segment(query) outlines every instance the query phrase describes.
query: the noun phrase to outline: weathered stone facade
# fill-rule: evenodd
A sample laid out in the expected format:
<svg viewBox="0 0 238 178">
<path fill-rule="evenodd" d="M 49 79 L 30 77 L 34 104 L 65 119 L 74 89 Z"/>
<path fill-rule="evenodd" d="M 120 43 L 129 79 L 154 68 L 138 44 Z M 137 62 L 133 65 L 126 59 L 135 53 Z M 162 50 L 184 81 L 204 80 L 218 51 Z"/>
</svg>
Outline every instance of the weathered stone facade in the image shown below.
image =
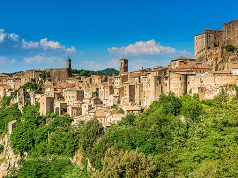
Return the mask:
<svg viewBox="0 0 238 178">
<path fill-rule="evenodd" d="M 230 71 L 237 67 L 238 57 L 238 53 L 237 48 L 233 52 L 227 51 L 226 47 L 227 45 L 231 45 L 235 47 L 236 48 L 238 47 L 238 20 L 235 20 L 224 24 L 222 30 L 205 30 L 204 33 L 195 36 L 194 39 L 194 56 L 197 61 L 205 62 L 206 63 L 211 67 L 212 67 L 214 71 L 226 70 L 230 70 Z"/>
</svg>

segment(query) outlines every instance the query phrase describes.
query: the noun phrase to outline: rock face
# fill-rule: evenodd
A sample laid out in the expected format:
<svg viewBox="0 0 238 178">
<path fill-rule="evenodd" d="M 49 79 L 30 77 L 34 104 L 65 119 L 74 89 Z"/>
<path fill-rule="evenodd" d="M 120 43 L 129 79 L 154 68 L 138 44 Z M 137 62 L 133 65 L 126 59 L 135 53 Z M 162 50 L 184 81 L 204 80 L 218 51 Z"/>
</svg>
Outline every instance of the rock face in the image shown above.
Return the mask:
<svg viewBox="0 0 238 178">
<path fill-rule="evenodd" d="M 0 178 L 1 178 L 5 177 L 8 173 L 8 171 L 12 168 L 17 168 L 18 166 L 17 164 L 20 159 L 20 155 L 16 155 L 14 154 L 12 149 L 11 149 L 9 141 L 10 135 L 12 131 L 12 127 L 14 127 L 16 123 L 17 122 L 13 121 L 9 123 L 9 127 L 10 127 L 8 134 L 4 135 L 0 139 L 0 144 L 4 145 L 4 149 L 2 153 L 0 155 Z"/>
</svg>

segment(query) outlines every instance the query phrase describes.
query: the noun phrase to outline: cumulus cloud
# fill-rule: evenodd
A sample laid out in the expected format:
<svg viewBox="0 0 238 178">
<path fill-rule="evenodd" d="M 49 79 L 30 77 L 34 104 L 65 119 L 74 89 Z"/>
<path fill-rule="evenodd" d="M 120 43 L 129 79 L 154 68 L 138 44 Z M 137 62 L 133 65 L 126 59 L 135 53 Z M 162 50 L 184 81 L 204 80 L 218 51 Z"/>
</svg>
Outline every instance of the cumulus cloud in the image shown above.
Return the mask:
<svg viewBox="0 0 238 178">
<path fill-rule="evenodd" d="M 21 49 L 29 50 L 30 51 L 32 49 L 44 50 L 44 51 L 48 50 L 61 52 L 70 53 L 74 53 L 76 52 L 76 48 L 72 46 L 71 47 L 67 47 L 59 42 L 60 41 L 48 40 L 48 38 L 43 38 L 38 41 L 34 41 L 30 40 L 28 41 L 25 39 L 20 37 L 18 34 L 14 33 L 9 33 L 4 30 L 5 29 L 0 29 L 0 41 L 1 47 L 6 47 L 7 49 L 11 49 L 17 50 L 18 48 Z"/>
<path fill-rule="evenodd" d="M 7 33 L 4 29 L 0 29 L 0 43 L 3 42 L 8 39 L 9 40 L 13 41 L 17 41 L 19 39 L 19 35 L 15 33 Z"/>
<path fill-rule="evenodd" d="M 27 42 L 24 38 L 22 41 L 22 47 L 26 49 L 37 48 L 39 47 L 39 43 L 38 42 L 30 41 Z"/>
<path fill-rule="evenodd" d="M 60 63 L 64 62 L 64 59 L 60 57 L 52 56 L 39 55 L 35 55 L 35 56 L 26 57 L 22 60 L 25 60 L 23 61 L 29 64 L 43 64 L 43 63 L 47 64 L 52 63 L 50 64 L 56 63 Z"/>
<path fill-rule="evenodd" d="M 116 47 L 108 48 L 108 51 L 113 54 L 118 54 L 127 56 L 131 56 L 150 55 L 159 55 L 174 54 L 182 52 L 180 51 L 175 48 L 167 46 L 164 46 L 152 39 L 153 40 L 145 41 L 140 41 L 133 44 L 127 45 L 129 46 Z"/>
<path fill-rule="evenodd" d="M 48 48 L 53 49 L 60 49 L 65 48 L 57 41 L 48 41 L 48 39 L 46 38 L 42 38 L 44 39 L 41 39 L 39 43 L 42 48 L 45 49 L 50 49 Z"/>
<path fill-rule="evenodd" d="M 5 40 L 6 36 L 6 35 L 3 29 L 0 29 L 0 42 L 3 42 Z"/>
<path fill-rule="evenodd" d="M 9 35 L 8 33 L 8 38 L 14 41 L 18 41 L 19 37 L 19 35 L 15 33 L 10 33 Z"/>
<path fill-rule="evenodd" d="M 26 41 L 24 38 L 22 41 L 22 47 L 26 49 L 36 49 L 38 48 L 46 50 L 50 49 L 55 50 L 61 50 L 65 52 L 72 53 L 76 52 L 75 46 L 74 48 L 73 46 L 68 48 L 61 44 L 60 42 L 56 41 L 51 41 L 46 38 L 41 38 L 39 42 L 30 41 Z"/>
</svg>

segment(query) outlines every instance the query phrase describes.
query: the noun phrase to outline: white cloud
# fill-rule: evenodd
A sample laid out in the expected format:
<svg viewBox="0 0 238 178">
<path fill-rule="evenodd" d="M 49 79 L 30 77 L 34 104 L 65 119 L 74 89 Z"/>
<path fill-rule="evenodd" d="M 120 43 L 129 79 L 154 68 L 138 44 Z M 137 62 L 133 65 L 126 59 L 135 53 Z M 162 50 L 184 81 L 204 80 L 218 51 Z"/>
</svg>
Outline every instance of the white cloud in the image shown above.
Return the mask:
<svg viewBox="0 0 238 178">
<path fill-rule="evenodd" d="M 0 29 L 0 43 L 8 42 L 12 42 L 10 43 L 8 44 L 7 48 L 11 47 L 16 50 L 18 46 L 19 47 L 29 50 L 32 49 L 48 50 L 52 50 L 60 52 L 70 53 L 74 53 L 76 52 L 76 48 L 74 46 L 68 47 L 67 47 L 59 42 L 58 41 L 48 40 L 47 38 L 43 38 L 38 41 L 34 41 L 30 40 L 28 41 L 25 39 L 20 39 L 20 37 L 18 34 L 14 33 L 9 33 L 4 30 L 5 29 Z M 10 44 L 10 46 L 8 45 Z"/>
<path fill-rule="evenodd" d="M 42 38 L 44 39 L 41 39 L 39 43 L 42 48 L 45 49 L 50 49 L 48 48 L 55 49 L 62 49 L 65 47 L 63 46 L 57 41 L 48 41 L 48 39 L 46 38 Z"/>
<path fill-rule="evenodd" d="M 22 41 L 22 47 L 26 49 L 37 48 L 39 47 L 39 43 L 38 42 L 30 41 L 27 42 L 24 38 Z"/>
<path fill-rule="evenodd" d="M 50 64 L 56 63 L 60 63 L 64 62 L 64 59 L 60 57 L 52 56 L 39 55 L 35 55 L 35 56 L 26 57 L 22 60 L 25 60 L 23 61 L 29 64 L 40 64 L 44 63 L 47 64 L 52 63 Z"/>
<path fill-rule="evenodd" d="M 0 29 L 0 43 L 4 41 L 6 37 L 6 35 L 3 29 Z"/>
<path fill-rule="evenodd" d="M 180 51 L 175 48 L 167 46 L 164 46 L 152 39 L 153 40 L 145 41 L 140 41 L 133 44 L 127 45 L 129 46 L 116 47 L 108 48 L 108 51 L 113 54 L 118 54 L 127 56 L 131 56 L 150 55 L 159 55 L 174 54 L 182 52 Z"/>
<path fill-rule="evenodd" d="M 9 35 L 8 33 L 8 38 L 14 41 L 18 41 L 19 37 L 19 35 L 15 33 L 10 33 Z"/>
<path fill-rule="evenodd" d="M 8 39 L 12 41 L 17 41 L 19 39 L 19 35 L 15 33 L 7 33 L 4 29 L 0 29 L 0 43 L 3 42 Z"/>
<path fill-rule="evenodd" d="M 65 52 L 72 53 L 76 52 L 76 51 L 75 47 L 72 47 L 74 46 L 67 48 L 59 42 L 57 41 L 50 41 L 46 38 L 41 38 L 39 42 L 30 41 L 26 41 L 24 38 L 22 41 L 22 47 L 26 49 L 35 49 L 40 48 L 45 50 L 49 49 L 56 50 L 61 50 Z"/>
<path fill-rule="evenodd" d="M 72 53 L 76 52 L 76 48 L 72 46 L 73 47 L 67 48 L 65 48 L 65 51 L 71 53 Z"/>
</svg>

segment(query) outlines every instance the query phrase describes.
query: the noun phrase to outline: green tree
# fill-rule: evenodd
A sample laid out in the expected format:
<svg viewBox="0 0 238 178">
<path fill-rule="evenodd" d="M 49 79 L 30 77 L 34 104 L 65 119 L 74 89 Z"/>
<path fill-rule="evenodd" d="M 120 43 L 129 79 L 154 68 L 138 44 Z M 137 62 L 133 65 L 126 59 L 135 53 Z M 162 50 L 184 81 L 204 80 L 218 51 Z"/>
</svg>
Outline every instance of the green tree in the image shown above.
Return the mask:
<svg viewBox="0 0 238 178">
<path fill-rule="evenodd" d="M 157 169 L 151 158 L 144 155 L 143 154 L 136 151 L 126 151 L 120 150 L 113 148 L 109 148 L 106 152 L 105 156 L 103 160 L 103 167 L 102 171 L 98 171 L 92 176 L 97 178 L 112 177 L 118 178 L 123 177 L 127 178 L 136 177 L 155 177 L 156 175 Z"/>
<path fill-rule="evenodd" d="M 203 110 L 203 108 L 201 102 L 196 98 L 192 98 L 192 97 L 188 95 L 184 95 L 180 97 L 180 101 L 182 105 L 181 110 L 181 112 L 185 117 L 190 118 L 193 120 L 196 120 L 201 114 Z"/>
<path fill-rule="evenodd" d="M 79 129 L 80 139 L 80 146 L 82 151 L 84 155 L 84 156 L 89 157 L 91 154 L 93 147 L 97 140 L 103 133 L 103 128 L 101 123 L 99 123 L 96 119 L 92 119 L 85 123 L 82 123 Z"/>
<path fill-rule="evenodd" d="M 175 116 L 179 114 L 180 113 L 181 105 L 179 98 L 174 95 L 173 93 L 169 93 L 168 95 L 162 94 L 159 99 L 159 104 L 162 108 L 164 113 L 167 114 L 171 114 Z"/>
<path fill-rule="evenodd" d="M 21 114 L 21 112 L 19 110 L 17 105 L 12 105 L 12 106 L 1 108 L 0 109 L 0 133 L 6 133 L 8 128 L 8 123 L 13 120 L 18 120 L 20 118 Z"/>
</svg>

